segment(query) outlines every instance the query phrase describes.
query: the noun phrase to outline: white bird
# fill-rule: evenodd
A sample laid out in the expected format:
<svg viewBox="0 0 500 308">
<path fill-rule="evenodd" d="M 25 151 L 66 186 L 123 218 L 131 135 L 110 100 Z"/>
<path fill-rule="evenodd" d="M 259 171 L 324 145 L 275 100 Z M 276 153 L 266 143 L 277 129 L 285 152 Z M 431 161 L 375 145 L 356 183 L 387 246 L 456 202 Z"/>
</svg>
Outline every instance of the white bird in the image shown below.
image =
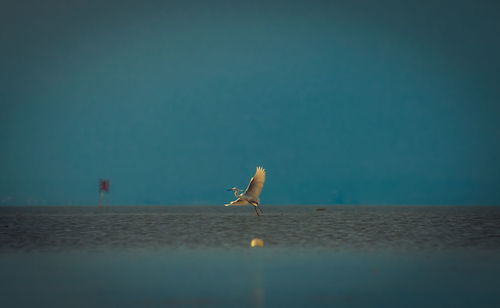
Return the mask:
<svg viewBox="0 0 500 308">
<path fill-rule="evenodd" d="M 262 213 L 264 212 L 259 206 L 260 201 L 259 196 L 262 190 L 265 180 L 266 175 L 265 170 L 261 167 L 257 167 L 255 175 L 251 179 L 249 185 L 244 193 L 239 194 L 239 189 L 235 187 L 227 190 L 230 191 L 234 191 L 235 196 L 237 199 L 224 206 L 239 206 L 249 204 L 253 205 L 255 211 L 258 216 L 259 214 L 258 210 Z"/>
</svg>

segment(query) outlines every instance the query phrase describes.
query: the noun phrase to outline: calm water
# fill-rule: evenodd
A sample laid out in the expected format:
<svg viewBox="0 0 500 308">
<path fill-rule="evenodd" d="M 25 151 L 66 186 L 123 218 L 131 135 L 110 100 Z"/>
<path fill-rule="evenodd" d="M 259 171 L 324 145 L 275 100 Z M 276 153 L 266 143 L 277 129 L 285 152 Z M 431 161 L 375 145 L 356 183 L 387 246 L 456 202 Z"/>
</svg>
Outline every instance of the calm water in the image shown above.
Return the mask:
<svg viewBox="0 0 500 308">
<path fill-rule="evenodd" d="M 500 307 L 500 211 L 500 207 L 461 207 L 277 206 L 264 206 L 264 216 L 256 217 L 250 207 L 126 207 L 104 208 L 82 207 L 0 207 L 0 269 L 2 276 L 0 302 L 13 306 L 139 306 L 162 307 L 329 307 L 333 306 L 348 307 L 375 306 Z M 263 239 L 264 248 L 249 248 L 250 240 L 256 237 Z"/>
</svg>

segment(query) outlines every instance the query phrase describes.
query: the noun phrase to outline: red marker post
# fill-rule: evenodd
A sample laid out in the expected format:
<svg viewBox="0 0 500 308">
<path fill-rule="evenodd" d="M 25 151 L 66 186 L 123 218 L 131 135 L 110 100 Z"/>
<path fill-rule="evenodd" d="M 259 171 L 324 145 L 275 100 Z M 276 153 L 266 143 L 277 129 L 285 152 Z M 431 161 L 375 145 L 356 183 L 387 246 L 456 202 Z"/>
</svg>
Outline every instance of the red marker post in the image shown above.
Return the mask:
<svg viewBox="0 0 500 308">
<path fill-rule="evenodd" d="M 100 198 L 99 207 L 102 207 L 103 205 L 103 198 L 105 192 L 106 194 L 106 207 L 108 206 L 108 202 L 109 184 L 109 180 L 107 180 L 101 179 L 100 182 L 99 186 L 99 190 Z"/>
</svg>

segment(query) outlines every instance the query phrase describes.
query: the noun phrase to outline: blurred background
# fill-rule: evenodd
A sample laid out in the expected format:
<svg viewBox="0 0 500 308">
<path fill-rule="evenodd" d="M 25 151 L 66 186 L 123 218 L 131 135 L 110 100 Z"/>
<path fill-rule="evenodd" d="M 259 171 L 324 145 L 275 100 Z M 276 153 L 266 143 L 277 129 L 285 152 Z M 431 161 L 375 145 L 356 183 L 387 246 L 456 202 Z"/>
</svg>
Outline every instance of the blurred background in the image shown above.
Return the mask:
<svg viewBox="0 0 500 308">
<path fill-rule="evenodd" d="M 223 204 L 233 198 L 225 189 L 236 186 L 244 189 L 258 164 L 266 168 L 268 176 L 261 198 L 263 204 L 500 204 L 500 57 L 500 23 L 498 2 L 490 1 L 270 1 L 57 1 L 1 1 L 0 9 L 0 205 L 25 205 L 98 204 L 98 178 L 110 179 L 110 204 Z"/>
</svg>

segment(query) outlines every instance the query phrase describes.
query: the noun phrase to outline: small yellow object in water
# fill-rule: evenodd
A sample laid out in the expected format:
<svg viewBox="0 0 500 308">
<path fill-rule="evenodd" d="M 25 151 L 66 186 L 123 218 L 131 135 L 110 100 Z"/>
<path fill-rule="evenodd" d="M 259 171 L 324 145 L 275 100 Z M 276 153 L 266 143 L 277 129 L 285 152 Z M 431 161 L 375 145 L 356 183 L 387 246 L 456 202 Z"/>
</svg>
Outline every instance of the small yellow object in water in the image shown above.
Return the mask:
<svg viewBox="0 0 500 308">
<path fill-rule="evenodd" d="M 264 245 L 262 240 L 258 238 L 253 238 L 255 239 L 252 239 L 250 246 L 253 247 L 263 247 L 263 245 Z"/>
</svg>

